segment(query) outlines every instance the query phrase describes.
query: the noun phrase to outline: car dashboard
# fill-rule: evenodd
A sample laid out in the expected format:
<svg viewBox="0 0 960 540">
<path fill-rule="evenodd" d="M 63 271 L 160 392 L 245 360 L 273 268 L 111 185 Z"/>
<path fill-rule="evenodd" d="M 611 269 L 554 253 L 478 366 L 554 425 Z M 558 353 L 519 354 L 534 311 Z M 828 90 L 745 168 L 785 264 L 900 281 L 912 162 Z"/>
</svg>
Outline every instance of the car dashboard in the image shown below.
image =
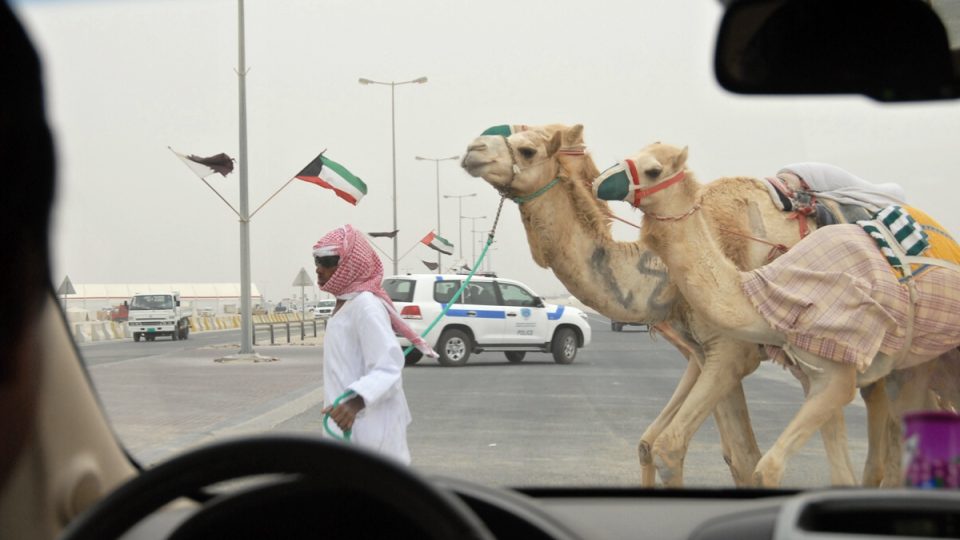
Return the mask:
<svg viewBox="0 0 960 540">
<path fill-rule="evenodd" d="M 463 501 L 496 539 L 519 538 L 531 540 L 617 540 L 660 539 L 714 540 L 727 539 L 760 540 L 816 538 L 822 540 L 860 540 L 874 538 L 957 538 L 960 528 L 960 494 L 947 491 L 834 489 L 817 491 L 705 489 L 664 490 L 569 488 L 527 489 L 493 488 L 449 477 L 431 477 L 428 482 Z M 197 510 L 183 505 L 150 517 L 122 538 L 131 540 L 166 537 Z M 286 519 L 300 511 L 309 513 L 318 501 L 305 499 L 303 509 L 286 508 L 280 517 L 261 512 L 259 520 L 268 522 L 275 517 Z M 389 533 L 395 537 L 419 537 L 418 532 L 393 529 Z M 299 522 L 309 528 L 313 520 Z"/>
</svg>

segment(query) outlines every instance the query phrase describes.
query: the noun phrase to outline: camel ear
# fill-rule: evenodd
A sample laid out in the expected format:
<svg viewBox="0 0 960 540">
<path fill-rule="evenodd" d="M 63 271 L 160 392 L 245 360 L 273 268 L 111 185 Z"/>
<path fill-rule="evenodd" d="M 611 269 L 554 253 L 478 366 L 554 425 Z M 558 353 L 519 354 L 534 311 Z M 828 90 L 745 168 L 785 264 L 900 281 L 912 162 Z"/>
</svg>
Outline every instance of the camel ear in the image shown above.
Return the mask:
<svg viewBox="0 0 960 540">
<path fill-rule="evenodd" d="M 677 156 L 674 160 L 674 170 L 679 170 L 683 169 L 686 163 L 688 154 L 688 148 L 686 145 L 682 150 Z"/>
<path fill-rule="evenodd" d="M 583 144 L 583 124 L 576 124 L 568 130 L 566 137 L 565 146 L 577 146 Z"/>
<path fill-rule="evenodd" d="M 547 157 L 551 157 L 558 151 L 562 144 L 563 132 L 561 131 L 556 131 L 548 142 L 546 146 L 546 151 Z"/>
</svg>

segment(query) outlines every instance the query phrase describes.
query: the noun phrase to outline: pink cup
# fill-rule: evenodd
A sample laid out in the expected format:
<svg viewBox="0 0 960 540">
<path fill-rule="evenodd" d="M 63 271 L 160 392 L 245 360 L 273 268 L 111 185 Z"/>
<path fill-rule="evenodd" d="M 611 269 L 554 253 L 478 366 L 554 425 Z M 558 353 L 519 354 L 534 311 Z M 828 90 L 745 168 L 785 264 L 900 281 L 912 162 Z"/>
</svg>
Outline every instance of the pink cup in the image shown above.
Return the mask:
<svg viewBox="0 0 960 540">
<path fill-rule="evenodd" d="M 960 415 L 951 412 L 939 411 L 919 411 L 905 414 L 903 422 L 903 441 L 904 485 L 910 487 L 933 488 L 960 488 Z"/>
</svg>

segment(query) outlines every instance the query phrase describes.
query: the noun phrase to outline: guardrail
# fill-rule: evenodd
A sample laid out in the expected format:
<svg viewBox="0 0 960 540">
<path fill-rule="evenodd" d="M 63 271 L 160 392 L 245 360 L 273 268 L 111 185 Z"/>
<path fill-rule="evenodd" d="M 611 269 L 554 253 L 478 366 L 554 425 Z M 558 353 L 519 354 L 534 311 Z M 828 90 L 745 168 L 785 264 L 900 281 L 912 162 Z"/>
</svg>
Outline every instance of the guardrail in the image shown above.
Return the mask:
<svg viewBox="0 0 960 540">
<path fill-rule="evenodd" d="M 106 320 L 74 320 L 69 322 L 71 333 L 77 343 L 123 339 L 128 339 L 133 336 L 126 323 Z M 290 343 L 290 336 L 295 335 L 290 327 L 301 328 L 301 341 L 307 336 L 307 329 L 312 328 L 313 336 L 317 336 L 317 327 L 325 329 L 326 319 L 308 319 L 302 322 L 300 313 L 285 313 L 281 314 L 253 315 L 254 335 L 255 340 L 257 327 L 268 328 L 271 337 L 269 341 L 273 344 L 279 331 L 275 327 L 282 326 L 287 336 L 287 342 Z M 234 314 L 210 316 L 190 316 L 190 333 L 222 330 L 237 329 L 241 328 L 241 316 Z"/>
<path fill-rule="evenodd" d="M 270 345 L 275 344 L 276 327 L 283 328 L 286 339 L 286 343 L 291 343 L 291 327 L 300 329 L 300 340 L 304 341 L 306 337 L 306 331 L 307 327 L 312 327 L 312 336 L 317 338 L 317 329 L 320 324 L 325 330 L 326 319 L 319 321 L 314 319 L 305 321 L 301 320 L 291 320 L 276 322 L 254 322 L 252 335 L 253 339 L 253 345 L 257 344 L 258 327 L 262 330 L 267 327 L 269 333 Z"/>
</svg>

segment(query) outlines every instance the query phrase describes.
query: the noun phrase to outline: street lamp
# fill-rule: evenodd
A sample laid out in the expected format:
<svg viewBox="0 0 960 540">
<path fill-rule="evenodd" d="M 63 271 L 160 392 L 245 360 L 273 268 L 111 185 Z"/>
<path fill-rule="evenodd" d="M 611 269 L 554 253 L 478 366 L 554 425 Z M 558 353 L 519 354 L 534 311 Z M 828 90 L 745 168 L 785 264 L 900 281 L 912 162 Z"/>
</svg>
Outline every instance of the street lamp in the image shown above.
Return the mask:
<svg viewBox="0 0 960 540">
<path fill-rule="evenodd" d="M 481 219 L 486 219 L 486 216 L 462 216 L 460 220 L 467 219 L 471 220 L 471 233 L 472 255 L 472 264 L 476 264 L 476 252 L 475 254 L 476 243 L 474 240 L 474 233 L 484 231 L 476 231 L 475 226 L 476 220 Z"/>
<path fill-rule="evenodd" d="M 443 195 L 444 198 L 457 198 L 459 211 L 458 212 L 459 217 L 458 221 L 459 227 L 459 236 L 458 245 L 460 252 L 460 259 L 463 260 L 462 245 L 462 222 L 463 218 L 462 213 L 462 199 L 468 197 L 472 197 L 476 196 L 476 193 L 469 193 L 471 194 L 457 195 Z"/>
<path fill-rule="evenodd" d="M 420 77 L 412 80 L 398 82 L 394 81 L 386 82 L 372 80 L 364 78 L 359 78 L 358 82 L 363 85 L 376 84 L 390 86 L 391 92 L 391 123 L 392 145 L 392 168 L 393 214 L 393 226 L 392 230 L 397 231 L 397 197 L 396 164 L 395 109 L 395 87 L 404 84 L 422 84 L 427 82 L 427 77 Z M 393 274 L 398 275 L 398 235 L 394 235 L 393 240 Z"/>
<path fill-rule="evenodd" d="M 459 160 L 459 155 L 449 157 L 443 158 L 430 158 L 418 156 L 414 156 L 416 160 L 432 161 L 435 163 L 436 173 L 436 183 L 437 197 L 436 201 L 437 209 L 437 235 L 441 237 L 440 216 L 440 194 L 439 171 L 439 162 L 449 160 Z M 438 273 L 442 273 L 442 265 L 441 258 L 442 254 L 438 250 L 437 255 Z"/>
</svg>

